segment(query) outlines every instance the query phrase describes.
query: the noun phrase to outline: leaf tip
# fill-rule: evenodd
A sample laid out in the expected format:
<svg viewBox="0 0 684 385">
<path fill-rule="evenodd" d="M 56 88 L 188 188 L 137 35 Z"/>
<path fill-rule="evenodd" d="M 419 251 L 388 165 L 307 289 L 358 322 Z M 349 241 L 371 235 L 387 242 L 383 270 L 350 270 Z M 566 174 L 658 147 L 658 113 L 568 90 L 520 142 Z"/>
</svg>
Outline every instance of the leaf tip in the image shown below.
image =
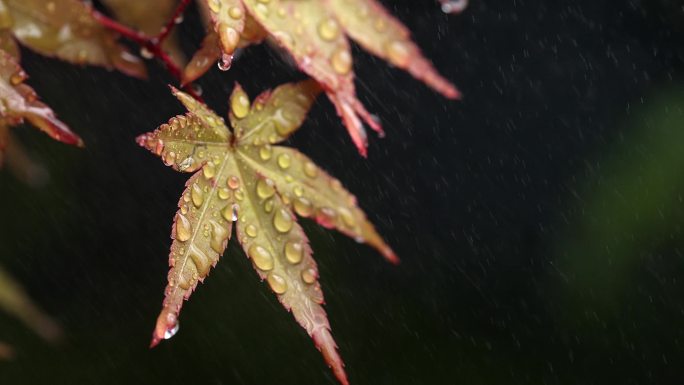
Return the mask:
<svg viewBox="0 0 684 385">
<path fill-rule="evenodd" d="M 312 334 L 315 345 L 323 355 L 326 362 L 331 368 L 338 381 L 343 385 L 350 385 L 345 371 L 343 362 L 337 351 L 337 346 L 327 327 L 318 327 Z"/>
<path fill-rule="evenodd" d="M 455 87 L 451 85 L 448 86 L 448 87 L 444 89 L 441 93 L 448 99 L 453 100 L 462 100 L 463 96 L 461 92 Z"/>
<path fill-rule="evenodd" d="M 178 330 L 178 325 L 177 314 L 169 309 L 168 307 L 164 307 L 161 312 L 156 322 L 149 348 L 153 348 L 159 344 L 163 340 L 168 339 L 174 336 Z"/>
<path fill-rule="evenodd" d="M 388 247 L 387 249 L 382 251 L 382 254 L 385 259 L 395 266 L 400 264 L 401 262 L 397 255 L 395 254 L 393 250 Z"/>
</svg>

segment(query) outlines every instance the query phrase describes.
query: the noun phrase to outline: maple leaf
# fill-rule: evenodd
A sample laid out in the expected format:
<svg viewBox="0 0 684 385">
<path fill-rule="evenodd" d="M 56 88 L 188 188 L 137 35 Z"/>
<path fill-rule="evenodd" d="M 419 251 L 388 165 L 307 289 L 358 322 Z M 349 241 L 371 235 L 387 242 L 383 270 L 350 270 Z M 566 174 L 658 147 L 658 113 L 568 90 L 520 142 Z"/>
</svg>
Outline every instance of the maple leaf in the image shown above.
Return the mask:
<svg viewBox="0 0 684 385">
<path fill-rule="evenodd" d="M 377 132 L 382 133 L 381 126 L 356 97 L 352 59 L 348 36 L 375 55 L 408 72 L 448 98 L 455 99 L 461 97 L 456 88 L 439 74 L 411 40 L 409 30 L 389 13 L 375 0 L 205 0 L 215 27 L 186 69 L 184 80 L 188 82 L 198 77 L 221 57 L 223 68 L 228 67 L 236 48 L 261 41 L 265 35 L 290 54 L 302 70 L 321 84 L 342 119 L 361 154 L 366 155 L 367 139 L 362 120 Z M 258 24 L 259 28 L 253 27 L 253 23 Z"/>
<path fill-rule="evenodd" d="M 166 164 L 179 171 L 195 173 L 187 182 L 174 222 L 168 280 L 163 307 L 153 333 L 152 346 L 176 333 L 178 325 L 178 315 L 184 300 L 207 275 L 225 249 L 235 221 L 238 240 L 261 278 L 266 280 L 286 309 L 291 310 L 297 321 L 308 332 L 341 383 L 347 383 L 342 361 L 337 352 L 326 314 L 322 307 L 323 297 L 318 280 L 317 268 L 306 236 L 294 215 L 314 219 L 323 226 L 336 229 L 360 242 L 365 242 L 379 250 L 389 261 L 397 262 L 396 256 L 380 237 L 356 203 L 356 198 L 304 155 L 291 148 L 273 145 L 284 140 L 299 128 L 320 90 L 316 82 L 310 81 L 284 85 L 259 95 L 252 104 L 238 84 L 230 97 L 230 122 L 233 130 L 228 129 L 223 120 L 204 105 L 184 93 L 174 89 L 174 93 L 190 112 L 173 118 L 154 132 L 139 136 L 138 143 L 161 157 Z"/>
<path fill-rule="evenodd" d="M 0 50 L 0 160 L 8 140 L 9 127 L 22 123 L 26 120 L 56 140 L 72 145 L 83 146 L 82 140 L 67 127 L 64 123 L 57 119 L 53 111 L 46 105 L 38 100 L 36 93 L 32 88 L 23 83 L 28 77 L 18 64 L 13 56 L 4 51 Z"/>
<path fill-rule="evenodd" d="M 100 25 L 91 14 L 89 6 L 78 0 L 0 0 L 0 47 L 9 52 L 18 52 L 13 41 L 7 41 L 15 39 L 27 47 L 43 55 L 54 57 L 77 64 L 87 64 L 116 69 L 131 76 L 146 77 L 146 70 L 141 60 L 132 54 L 123 46 L 117 43 L 117 35 Z"/>
</svg>

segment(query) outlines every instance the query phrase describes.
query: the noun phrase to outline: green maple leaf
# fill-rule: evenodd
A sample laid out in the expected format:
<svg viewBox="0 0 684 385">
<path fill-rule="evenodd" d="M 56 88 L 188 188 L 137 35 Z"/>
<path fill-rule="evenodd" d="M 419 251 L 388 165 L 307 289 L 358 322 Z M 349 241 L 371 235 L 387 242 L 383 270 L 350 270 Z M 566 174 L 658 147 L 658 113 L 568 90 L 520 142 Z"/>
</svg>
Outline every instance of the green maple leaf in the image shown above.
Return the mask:
<svg viewBox="0 0 684 385">
<path fill-rule="evenodd" d="M 185 70 L 184 82 L 189 82 L 200 76 L 221 56 L 225 66 L 229 63 L 236 48 L 260 42 L 267 37 L 291 55 L 301 70 L 319 82 L 341 117 L 351 137 L 362 155 L 366 155 L 367 137 L 361 120 L 382 134 L 382 128 L 357 98 L 354 83 L 353 61 L 348 36 L 375 55 L 408 72 L 448 98 L 455 99 L 460 95 L 454 86 L 440 75 L 411 40 L 409 31 L 403 24 L 393 17 L 375 0 L 204 0 L 199 4 L 204 4 L 213 22 L 213 29 Z"/>
<path fill-rule="evenodd" d="M 204 105 L 174 88 L 174 93 L 190 112 L 174 118 L 153 132 L 140 136 L 137 142 L 161 157 L 166 164 L 179 171 L 195 173 L 188 181 L 180 202 L 173 229 L 168 280 L 163 308 L 158 318 L 152 341 L 153 346 L 177 332 L 179 312 L 184 301 L 207 275 L 225 249 L 235 223 L 238 240 L 261 278 L 266 280 L 281 302 L 313 339 L 341 383 L 347 383 L 342 361 L 337 352 L 325 311 L 322 307 L 323 297 L 318 280 L 318 273 L 307 238 L 294 216 L 314 218 L 320 225 L 336 229 L 360 242 L 365 242 L 379 250 L 389 261 L 397 262 L 396 256 L 380 237 L 357 205 L 355 197 L 343 188 L 341 184 L 296 150 L 274 144 L 284 140 L 300 126 L 320 90 L 314 81 L 280 86 L 272 92 L 265 92 L 252 103 L 238 84 L 231 97 L 230 130 L 222 119 Z"/>
</svg>

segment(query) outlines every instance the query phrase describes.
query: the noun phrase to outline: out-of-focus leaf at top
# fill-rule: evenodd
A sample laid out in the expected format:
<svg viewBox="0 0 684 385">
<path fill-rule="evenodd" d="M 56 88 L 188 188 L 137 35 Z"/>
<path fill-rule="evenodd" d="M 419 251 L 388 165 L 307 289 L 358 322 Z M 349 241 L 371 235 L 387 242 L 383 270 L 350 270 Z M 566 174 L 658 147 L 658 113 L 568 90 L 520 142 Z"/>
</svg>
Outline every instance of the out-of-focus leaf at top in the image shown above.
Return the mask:
<svg viewBox="0 0 684 385">
<path fill-rule="evenodd" d="M 380 237 L 356 203 L 356 198 L 342 187 L 341 183 L 316 166 L 310 159 L 293 149 L 274 145 L 287 138 L 300 127 L 320 89 L 313 80 L 284 85 L 271 92 L 265 92 L 252 103 L 240 86 L 236 86 L 230 100 L 230 115 L 231 131 L 220 117 L 186 94 L 175 90 L 176 95 L 190 112 L 174 118 L 155 131 L 138 137 L 138 143 L 161 157 L 166 164 L 180 171 L 196 173 L 189 179 L 180 201 L 173 228 L 168 281 L 163 308 L 158 318 L 151 345 L 174 335 L 178 328 L 178 315 L 184 300 L 207 275 L 225 249 L 235 222 L 238 240 L 262 279 L 266 280 L 285 308 L 291 311 L 296 319 L 312 338 L 341 383 L 348 384 L 342 361 L 337 352 L 325 311 L 322 307 L 323 297 L 318 280 L 318 272 L 307 238 L 294 215 L 314 219 L 323 226 L 336 229 L 360 242 L 364 242 L 376 248 L 388 261 L 397 262 L 396 256 Z"/>
<path fill-rule="evenodd" d="M 291 54 L 301 70 L 319 82 L 336 108 L 360 152 L 366 155 L 367 139 L 362 120 L 376 131 L 382 132 L 380 125 L 357 99 L 354 83 L 353 61 L 347 35 L 370 52 L 407 71 L 448 98 L 453 99 L 459 98 L 460 94 L 453 85 L 439 74 L 411 40 L 409 31 L 375 0 L 205 0 L 214 24 L 214 31 L 219 35 L 217 41 L 223 52 L 221 58 L 223 67 L 229 67 L 233 52 L 236 48 L 250 42 L 259 42 L 259 38 L 243 39 L 250 20 L 254 20 L 276 44 Z M 198 59 L 190 62 L 188 81 L 199 76 L 210 67 L 207 62 L 212 63 L 220 57 L 217 51 L 208 49 L 206 39 Z"/>
<path fill-rule="evenodd" d="M 6 52 L 0 50 L 0 128 L 0 156 L 4 151 L 4 146 L 7 142 L 8 126 L 20 124 L 27 120 L 33 125 L 57 140 L 65 143 L 80 146 L 84 145 L 82 140 L 57 118 L 51 108 L 39 101 L 35 91 L 29 86 L 23 83 L 27 77 L 26 73 L 22 70 L 14 58 Z"/>
<path fill-rule="evenodd" d="M 113 12 L 117 19 L 125 24 L 138 29 L 142 32 L 149 36 L 153 36 L 157 35 L 173 15 L 175 9 L 179 2 L 178 0 L 148 0 L 144 1 L 136 0 L 103 0 L 102 2 Z M 169 54 L 177 65 L 183 66 L 186 60 L 184 55 L 178 44 L 177 36 L 175 30 L 163 41 L 162 46 Z"/>
<path fill-rule="evenodd" d="M 0 0 L 0 29 L 9 30 L 16 39 L 29 48 L 44 55 L 51 56 L 77 64 L 87 64 L 113 68 L 131 76 L 146 77 L 146 70 L 141 60 L 127 51 L 123 46 L 117 43 L 117 35 L 101 26 L 93 17 L 85 4 L 77 0 Z"/>
<path fill-rule="evenodd" d="M 54 342 L 60 338 L 62 333 L 60 327 L 48 316 L 41 311 L 30 299 L 20 286 L 2 269 L 0 269 L 0 308 L 6 312 L 18 318 L 39 335 L 46 340 Z"/>
</svg>

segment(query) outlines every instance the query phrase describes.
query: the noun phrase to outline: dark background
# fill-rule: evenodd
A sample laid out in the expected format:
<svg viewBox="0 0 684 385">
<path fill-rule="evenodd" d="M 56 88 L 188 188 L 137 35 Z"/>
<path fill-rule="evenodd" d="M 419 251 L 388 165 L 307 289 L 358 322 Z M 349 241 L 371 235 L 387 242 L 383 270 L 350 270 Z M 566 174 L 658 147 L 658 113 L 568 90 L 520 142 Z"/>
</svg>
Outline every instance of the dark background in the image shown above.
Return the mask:
<svg viewBox="0 0 684 385">
<path fill-rule="evenodd" d="M 434 1 L 384 1 L 414 33 L 415 39 L 439 70 L 465 93 L 463 102 L 447 101 L 408 75 L 355 48 L 358 96 L 383 122 L 388 135 L 383 140 L 372 136 L 369 159 L 359 157 L 329 102 L 321 97 L 303 127 L 290 142 L 336 176 L 358 197 L 361 205 L 404 262 L 397 268 L 386 263 L 372 249 L 303 220 L 320 267 L 328 314 L 352 384 L 681 384 L 684 334 L 684 111 L 684 13 L 681 0 L 473 1 L 462 16 L 444 16 Z M 234 240 L 221 261 L 182 310 L 180 333 L 151 351 L 147 348 L 166 282 L 170 227 L 187 174 L 176 173 L 133 141 L 182 110 L 165 85 L 171 81 L 158 64 L 150 62 L 151 80 L 144 82 L 101 69 L 77 67 L 24 52 L 23 63 L 36 90 L 87 143 L 85 151 L 64 146 L 27 127 L 14 130 L 26 148 L 48 171 L 51 179 L 42 187 L 31 187 L 7 171 L 0 172 L 0 261 L 42 307 L 60 323 L 66 335 L 61 343 L 50 346 L 8 314 L 0 313 L 0 338 L 16 348 L 14 360 L 0 363 L 1 384 L 335 384 L 334 379 L 308 337 L 259 279 Z M 228 73 L 214 69 L 200 81 L 207 103 L 224 115 L 233 81 L 239 80 L 251 95 L 302 76 L 267 46 L 248 48 Z M 194 7 L 180 28 L 187 53 L 197 46 L 202 32 Z"/>
</svg>

